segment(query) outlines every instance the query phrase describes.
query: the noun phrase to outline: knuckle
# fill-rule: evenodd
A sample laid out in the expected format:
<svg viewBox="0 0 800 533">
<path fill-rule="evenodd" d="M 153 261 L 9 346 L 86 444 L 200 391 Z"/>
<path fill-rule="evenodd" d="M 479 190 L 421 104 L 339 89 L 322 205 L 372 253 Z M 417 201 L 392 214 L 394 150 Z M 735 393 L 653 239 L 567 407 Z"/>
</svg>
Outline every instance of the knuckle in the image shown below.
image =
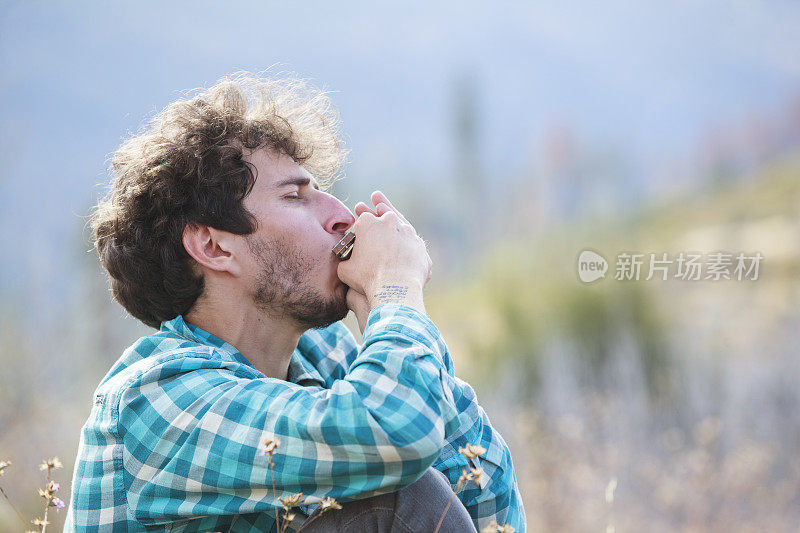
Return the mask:
<svg viewBox="0 0 800 533">
<path fill-rule="evenodd" d="M 363 213 L 358 217 L 353 225 L 352 225 L 351 229 L 355 234 L 360 228 L 367 227 L 373 223 L 376 217 L 370 213 Z"/>
</svg>

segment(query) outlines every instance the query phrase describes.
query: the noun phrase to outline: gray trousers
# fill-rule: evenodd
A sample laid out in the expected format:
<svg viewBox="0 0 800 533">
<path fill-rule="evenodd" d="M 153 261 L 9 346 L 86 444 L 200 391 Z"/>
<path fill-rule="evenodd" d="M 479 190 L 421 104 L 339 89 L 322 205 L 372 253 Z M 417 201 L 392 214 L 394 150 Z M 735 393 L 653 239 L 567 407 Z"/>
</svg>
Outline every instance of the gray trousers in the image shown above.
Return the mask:
<svg viewBox="0 0 800 533">
<path fill-rule="evenodd" d="M 342 504 L 342 510 L 330 510 L 319 516 L 303 528 L 302 533 L 340 532 L 345 533 L 364 533 L 368 532 L 393 533 L 433 533 L 453 493 L 450 483 L 444 474 L 431 467 L 414 483 L 398 491 Z M 454 497 L 439 529 L 440 533 L 467 533 L 476 531 L 470 516 L 458 497 Z M 292 525 L 302 526 L 295 521 Z"/>
</svg>

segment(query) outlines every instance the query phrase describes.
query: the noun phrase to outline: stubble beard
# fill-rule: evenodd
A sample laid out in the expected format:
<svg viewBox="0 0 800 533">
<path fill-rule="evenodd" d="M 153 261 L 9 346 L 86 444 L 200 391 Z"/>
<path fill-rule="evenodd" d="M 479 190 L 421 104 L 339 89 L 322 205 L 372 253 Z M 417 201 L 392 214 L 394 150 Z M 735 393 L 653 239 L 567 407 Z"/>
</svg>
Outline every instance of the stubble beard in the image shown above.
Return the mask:
<svg viewBox="0 0 800 533">
<path fill-rule="evenodd" d="M 291 243 L 280 239 L 270 240 L 248 236 L 247 241 L 249 249 L 261 266 L 261 270 L 252 293 L 254 303 L 263 311 L 278 318 L 289 317 L 305 328 L 314 328 L 325 327 L 344 318 L 348 312 L 345 291 L 338 291 L 329 298 L 315 289 L 310 277 L 314 271 L 314 263 Z"/>
</svg>

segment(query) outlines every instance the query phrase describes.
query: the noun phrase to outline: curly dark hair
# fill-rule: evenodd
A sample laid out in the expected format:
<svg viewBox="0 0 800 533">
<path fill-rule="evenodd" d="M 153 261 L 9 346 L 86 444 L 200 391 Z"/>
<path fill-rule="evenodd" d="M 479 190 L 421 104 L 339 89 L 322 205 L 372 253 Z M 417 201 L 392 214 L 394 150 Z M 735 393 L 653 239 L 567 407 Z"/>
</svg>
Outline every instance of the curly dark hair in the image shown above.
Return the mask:
<svg viewBox="0 0 800 533">
<path fill-rule="evenodd" d="M 315 89 L 292 74 L 275 79 L 247 72 L 238 72 L 209 88 L 170 104 L 147 123 L 138 133 L 127 138 L 113 155 L 110 169 L 113 179 L 108 196 L 99 202 L 91 215 L 90 223 L 101 263 L 108 272 L 112 295 L 129 313 L 157 330 L 162 322 L 189 311 L 203 291 L 203 278 L 194 268 L 195 262 L 183 247 L 182 238 L 185 226 L 197 223 L 241 235 L 255 232 L 256 222 L 241 202 L 252 191 L 256 178 L 253 167 L 243 160 L 243 147 L 250 149 L 266 147 L 287 155 L 314 175 L 323 189 L 338 179 L 346 155 L 339 133 L 339 118 L 325 92 Z"/>
</svg>

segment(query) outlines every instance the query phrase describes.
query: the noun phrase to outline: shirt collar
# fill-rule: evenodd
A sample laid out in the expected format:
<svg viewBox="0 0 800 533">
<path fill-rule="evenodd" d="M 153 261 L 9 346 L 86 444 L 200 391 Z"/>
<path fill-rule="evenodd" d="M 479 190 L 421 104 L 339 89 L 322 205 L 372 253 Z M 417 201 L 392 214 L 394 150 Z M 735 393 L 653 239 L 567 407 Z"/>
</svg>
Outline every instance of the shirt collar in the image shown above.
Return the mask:
<svg viewBox="0 0 800 533">
<path fill-rule="evenodd" d="M 259 370 L 232 345 L 199 327 L 185 321 L 181 314 L 174 319 L 162 322 L 161 327 L 161 332 L 171 332 L 194 342 L 215 347 L 217 351 L 238 363 L 242 364 L 263 375 Z M 300 381 L 312 381 L 315 385 L 325 386 L 325 380 L 319 372 L 303 355 L 296 347 L 291 356 L 288 369 L 288 382 L 306 385 Z"/>
</svg>

